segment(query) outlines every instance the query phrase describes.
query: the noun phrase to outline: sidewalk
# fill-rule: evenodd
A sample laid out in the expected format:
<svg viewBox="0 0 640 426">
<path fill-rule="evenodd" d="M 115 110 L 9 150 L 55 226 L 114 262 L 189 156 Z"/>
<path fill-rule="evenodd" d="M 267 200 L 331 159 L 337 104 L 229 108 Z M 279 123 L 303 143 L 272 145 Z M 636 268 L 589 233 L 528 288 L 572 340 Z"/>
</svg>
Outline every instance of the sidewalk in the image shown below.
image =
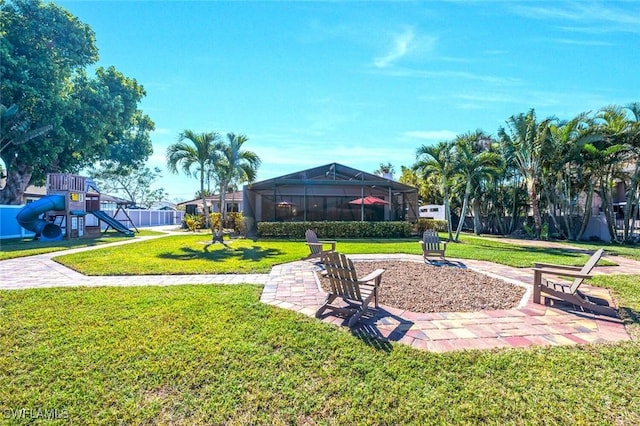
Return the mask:
<svg viewBox="0 0 640 426">
<path fill-rule="evenodd" d="M 535 304 L 531 301 L 532 273 L 529 268 L 515 268 L 477 260 L 451 259 L 464 264 L 467 268 L 525 286 L 528 290 L 519 308 L 509 310 L 461 313 L 416 313 L 385 306 L 374 310 L 351 332 L 372 334 L 386 341 L 395 341 L 421 349 L 438 352 L 463 349 L 484 349 L 504 347 L 521 347 L 535 345 L 571 345 L 583 343 L 608 343 L 631 339 L 620 320 L 583 312 L 572 311 L 568 308 L 561 309 Z M 107 244 L 21 258 L 0 261 L 0 290 L 12 290 L 32 288 L 85 286 L 161 286 L 187 284 L 227 284 L 250 283 L 264 285 L 261 302 L 298 312 L 313 317 L 327 295 L 320 287 L 313 262 L 300 261 L 274 266 L 270 274 L 232 275 L 228 274 L 210 275 L 91 276 L 85 276 L 51 260 L 54 256 L 163 237 L 171 234 L 156 236 L 149 236 Z M 617 257 L 611 259 L 621 266 L 595 267 L 595 274 L 625 274 L 640 273 L 640 263 Z M 354 260 L 378 260 L 382 259 L 421 260 L 421 256 L 399 254 L 401 255 L 351 255 Z M 609 300 L 611 296 L 605 288 L 585 287 L 587 292 Z M 339 316 L 324 315 L 322 321 L 342 326 L 348 322 Z"/>
</svg>

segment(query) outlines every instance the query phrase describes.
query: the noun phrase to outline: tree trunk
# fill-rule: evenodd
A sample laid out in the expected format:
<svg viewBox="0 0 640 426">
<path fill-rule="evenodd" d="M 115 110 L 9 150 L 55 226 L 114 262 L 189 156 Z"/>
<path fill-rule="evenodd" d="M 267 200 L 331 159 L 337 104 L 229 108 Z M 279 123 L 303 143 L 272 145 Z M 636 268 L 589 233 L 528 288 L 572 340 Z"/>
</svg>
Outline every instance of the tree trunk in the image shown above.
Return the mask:
<svg viewBox="0 0 640 426">
<path fill-rule="evenodd" d="M 7 175 L 6 185 L 0 192 L 0 204 L 11 205 L 18 205 L 22 204 L 22 197 L 31 180 L 32 172 L 31 168 L 25 165 L 20 165 L 16 168 L 10 168 L 6 171 Z"/>
<path fill-rule="evenodd" d="M 576 238 L 577 241 L 580 241 L 585 233 L 592 214 L 593 192 L 593 184 L 590 182 L 587 188 L 587 197 L 585 201 L 585 209 L 580 229 Z"/>
<path fill-rule="evenodd" d="M 640 179 L 640 161 L 638 161 L 635 166 L 635 170 L 631 177 L 629 187 L 626 196 L 626 203 L 624 211 L 624 241 L 629 242 L 634 229 L 635 219 L 634 208 L 636 201 L 636 196 Z"/>
<path fill-rule="evenodd" d="M 223 233 L 224 228 L 224 224 L 226 217 L 226 201 L 225 203 L 227 183 L 223 181 L 220 186 L 219 196 L 220 200 L 219 207 L 220 205 L 220 220 L 218 232 L 214 232 L 213 242 L 218 242 L 224 244 Z"/>
<path fill-rule="evenodd" d="M 481 233 L 480 208 L 480 201 L 478 197 L 476 197 L 472 200 L 473 220 L 474 228 L 474 232 L 476 235 L 480 235 Z"/>
<path fill-rule="evenodd" d="M 221 187 L 220 194 L 220 216 L 221 214 L 219 229 L 220 233 L 222 233 L 226 219 L 226 199 L 227 187 L 228 183 L 226 182 L 225 181 Z"/>
<path fill-rule="evenodd" d="M 471 184 L 468 180 L 465 190 L 461 212 L 458 225 L 456 231 L 454 241 L 458 241 L 460 233 L 466 217 L 466 213 L 468 208 L 468 201 L 471 189 Z"/>
<path fill-rule="evenodd" d="M 610 197 L 609 190 L 606 183 L 606 178 L 603 178 L 600 187 L 600 196 L 603 210 L 607 224 L 607 228 L 609 232 L 611 241 L 616 242 L 618 241 L 617 236 L 615 225 L 615 218 L 613 212 L 612 205 L 610 201 Z"/>
<path fill-rule="evenodd" d="M 200 180 L 200 185 L 201 197 L 203 205 L 203 209 L 205 218 L 205 227 L 207 227 L 211 229 L 211 230 L 213 234 L 213 225 L 211 221 L 210 220 L 210 215 L 207 203 L 206 202 L 206 194 L 204 190 L 204 173 L 205 172 L 201 171 Z"/>
<path fill-rule="evenodd" d="M 507 235 L 512 234 L 517 229 L 519 221 L 519 215 L 520 207 L 518 203 L 519 182 L 513 185 L 513 199 L 511 215 L 511 220 L 508 229 Z"/>
<path fill-rule="evenodd" d="M 448 187 L 446 181 L 443 184 L 443 192 L 445 211 L 445 215 L 447 222 L 448 235 L 449 241 L 453 241 L 452 225 L 451 220 L 450 202 L 449 195 Z"/>
<path fill-rule="evenodd" d="M 557 210 L 556 212 L 555 202 L 553 204 L 551 198 L 549 195 L 549 190 L 545 191 L 545 196 L 547 200 L 549 215 L 550 219 L 553 223 L 554 229 L 559 232 L 564 236 L 567 236 L 563 228 L 562 230 L 556 219 Z M 566 216 L 562 216 L 566 228 L 568 225 L 566 222 Z"/>
<path fill-rule="evenodd" d="M 540 238 L 540 234 L 542 226 L 542 222 L 540 214 L 536 188 L 535 181 L 531 179 L 527 181 L 527 188 L 530 201 L 534 223 L 534 231 L 536 239 Z"/>
</svg>

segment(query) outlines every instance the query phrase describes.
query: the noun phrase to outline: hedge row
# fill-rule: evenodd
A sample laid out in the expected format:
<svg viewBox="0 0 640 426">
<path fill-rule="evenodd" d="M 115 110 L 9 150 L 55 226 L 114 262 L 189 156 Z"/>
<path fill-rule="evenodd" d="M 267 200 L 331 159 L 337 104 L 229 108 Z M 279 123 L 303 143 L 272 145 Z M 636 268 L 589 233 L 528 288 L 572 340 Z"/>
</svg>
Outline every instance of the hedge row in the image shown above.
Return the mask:
<svg viewBox="0 0 640 426">
<path fill-rule="evenodd" d="M 310 222 L 257 222 L 257 230 L 260 237 L 304 239 L 306 230 L 313 229 L 320 238 L 407 238 L 418 233 L 422 233 L 426 227 L 433 228 L 439 231 L 446 230 L 446 221 L 442 227 L 441 221 L 421 219 L 415 224 L 408 222 L 366 222 L 362 221 L 346 222 L 342 221 L 330 222 L 326 221 Z"/>
</svg>

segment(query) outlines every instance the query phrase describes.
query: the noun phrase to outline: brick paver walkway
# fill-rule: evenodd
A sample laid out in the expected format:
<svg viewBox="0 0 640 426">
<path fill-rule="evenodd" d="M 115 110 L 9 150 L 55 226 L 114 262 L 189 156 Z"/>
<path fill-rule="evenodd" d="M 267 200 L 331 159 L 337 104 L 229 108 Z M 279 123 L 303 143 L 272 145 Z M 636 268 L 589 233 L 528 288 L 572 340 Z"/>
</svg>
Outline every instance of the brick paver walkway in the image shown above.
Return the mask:
<svg viewBox="0 0 640 426">
<path fill-rule="evenodd" d="M 526 268 L 519 269 L 481 261 L 451 259 L 470 269 L 482 272 L 526 287 L 528 291 L 519 307 L 510 310 L 464 313 L 415 313 L 384 306 L 374 309 L 353 331 L 369 333 L 385 340 L 398 342 L 431 351 L 445 351 L 463 349 L 481 349 L 501 347 L 520 347 L 534 345 L 562 345 L 629 340 L 629 336 L 620 320 L 583 312 L 573 311 L 566 307 L 558 308 L 531 303 L 532 271 Z M 65 267 L 50 259 L 55 256 L 76 251 L 98 249 L 107 245 L 103 245 L 22 258 L 0 261 L 0 290 L 74 286 L 121 286 L 254 283 L 264 285 L 261 302 L 313 316 L 326 297 L 319 285 L 316 273 L 316 265 L 305 260 L 274 266 L 270 274 L 228 275 L 86 276 Z M 612 259 L 621 266 L 596 268 L 595 273 L 626 274 L 640 273 L 640 263 L 617 257 Z M 352 255 L 353 259 L 368 260 L 393 258 L 420 261 L 421 256 L 400 255 Z M 607 290 L 586 286 L 586 292 L 611 300 Z M 347 322 L 340 316 L 324 315 L 322 321 L 344 326 Z M 112 244 L 127 244 L 135 240 L 129 240 Z M 139 237 L 135 241 L 139 240 L 158 237 Z"/>
<path fill-rule="evenodd" d="M 134 239 L 121 241 L 113 243 L 49 253 L 33 256 L 0 261 L 0 290 L 36 288 L 85 286 L 93 287 L 98 286 L 159 286 L 193 284 L 232 284 L 249 283 L 265 285 L 269 279 L 269 274 L 246 274 L 242 275 L 226 274 L 191 275 L 148 275 L 126 276 L 87 276 L 70 269 L 52 260 L 53 257 L 83 251 L 95 250 L 106 247 L 133 243 L 145 240 L 164 237 L 168 234 L 154 236 L 138 237 Z"/>
</svg>

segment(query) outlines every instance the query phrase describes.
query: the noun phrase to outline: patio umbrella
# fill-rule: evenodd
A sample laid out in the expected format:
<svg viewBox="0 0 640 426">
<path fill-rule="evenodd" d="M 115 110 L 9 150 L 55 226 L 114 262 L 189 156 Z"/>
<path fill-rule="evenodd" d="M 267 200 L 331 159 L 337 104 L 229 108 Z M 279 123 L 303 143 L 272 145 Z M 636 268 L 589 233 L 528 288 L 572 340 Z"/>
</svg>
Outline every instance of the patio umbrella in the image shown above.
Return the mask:
<svg viewBox="0 0 640 426">
<path fill-rule="evenodd" d="M 370 206 L 375 205 L 385 205 L 389 204 L 389 202 L 374 196 L 367 196 L 363 198 L 360 198 L 350 201 L 349 204 L 362 205 Z"/>
</svg>

